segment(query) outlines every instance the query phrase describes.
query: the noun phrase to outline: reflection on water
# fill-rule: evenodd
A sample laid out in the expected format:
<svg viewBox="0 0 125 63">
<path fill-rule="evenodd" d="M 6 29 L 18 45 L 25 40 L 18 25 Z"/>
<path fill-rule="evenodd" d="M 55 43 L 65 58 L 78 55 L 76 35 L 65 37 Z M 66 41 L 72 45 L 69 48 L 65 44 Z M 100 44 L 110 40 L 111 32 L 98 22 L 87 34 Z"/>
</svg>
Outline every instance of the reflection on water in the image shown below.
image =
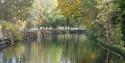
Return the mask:
<svg viewBox="0 0 125 63">
<path fill-rule="evenodd" d="M 75 34 L 71 35 L 70 34 L 68 35 L 53 35 L 46 37 L 40 41 L 32 40 L 21 42 L 13 46 L 11 46 L 7 48 L 2 51 L 0 51 L 0 63 L 105 63 L 106 61 L 107 51 L 102 48 L 99 47 L 96 43 L 97 42 L 91 42 L 88 40 L 87 39 L 85 35 L 79 35 Z M 108 63 L 124 63 L 124 59 L 114 54 L 111 53 L 109 54 Z"/>
</svg>

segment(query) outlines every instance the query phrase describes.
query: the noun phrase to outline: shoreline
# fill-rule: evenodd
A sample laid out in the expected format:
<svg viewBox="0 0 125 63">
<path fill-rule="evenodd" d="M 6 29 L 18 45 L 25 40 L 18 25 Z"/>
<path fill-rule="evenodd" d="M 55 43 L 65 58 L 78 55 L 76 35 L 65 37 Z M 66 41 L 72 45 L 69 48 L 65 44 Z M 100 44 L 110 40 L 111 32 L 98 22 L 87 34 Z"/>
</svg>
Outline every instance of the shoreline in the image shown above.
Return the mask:
<svg viewBox="0 0 125 63">
<path fill-rule="evenodd" d="M 22 39 L 21 40 L 17 39 L 10 40 L 12 39 L 5 37 L 1 39 L 0 40 L 0 51 L 5 48 L 9 46 L 13 45 L 18 42 L 21 41 L 23 41 L 33 39 L 37 39 L 38 38 L 38 34 L 36 33 L 39 31 L 34 31 L 30 32 L 32 31 L 29 31 L 25 32 L 21 32 L 25 34 L 24 35 Z M 68 31 L 68 34 L 84 34 L 85 32 L 85 30 L 78 30 L 80 31 L 76 30 L 67 30 L 69 31 L 65 30 L 40 30 L 41 35 L 41 39 L 50 34 L 56 34 L 54 35 L 63 34 L 67 34 Z"/>
</svg>

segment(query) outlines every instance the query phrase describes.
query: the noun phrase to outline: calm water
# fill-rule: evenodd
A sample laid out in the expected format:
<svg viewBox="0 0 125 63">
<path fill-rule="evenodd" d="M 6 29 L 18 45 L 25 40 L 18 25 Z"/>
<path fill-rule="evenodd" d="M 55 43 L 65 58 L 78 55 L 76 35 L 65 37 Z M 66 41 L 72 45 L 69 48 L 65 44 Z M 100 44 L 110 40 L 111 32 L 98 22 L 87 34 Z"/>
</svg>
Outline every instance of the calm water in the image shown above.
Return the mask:
<svg viewBox="0 0 125 63">
<path fill-rule="evenodd" d="M 13 46 L 11 46 L 7 48 L 2 51 L 0 51 L 0 63 L 106 63 L 106 61 L 108 61 L 107 63 L 125 63 L 121 57 L 116 55 L 110 52 L 107 59 L 107 51 L 102 48 L 95 43 L 96 42 L 91 42 L 87 39 L 85 35 L 79 35 L 75 34 L 73 35 L 51 35 L 45 38 L 40 41 L 32 40 L 21 42 L 20 42 Z"/>
</svg>

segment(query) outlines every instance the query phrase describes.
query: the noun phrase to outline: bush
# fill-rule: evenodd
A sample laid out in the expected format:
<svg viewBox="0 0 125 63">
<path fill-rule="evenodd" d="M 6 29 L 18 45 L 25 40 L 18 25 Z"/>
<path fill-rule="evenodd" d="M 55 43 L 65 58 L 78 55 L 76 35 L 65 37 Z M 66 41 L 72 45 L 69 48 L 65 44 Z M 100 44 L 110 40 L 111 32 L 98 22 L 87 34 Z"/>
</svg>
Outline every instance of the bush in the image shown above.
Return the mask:
<svg viewBox="0 0 125 63">
<path fill-rule="evenodd" d="M 17 29 L 13 23 L 9 22 L 5 22 L 2 26 L 2 29 L 4 36 L 10 38 L 12 40 L 19 40 L 23 39 L 23 33 L 17 30 Z"/>
</svg>

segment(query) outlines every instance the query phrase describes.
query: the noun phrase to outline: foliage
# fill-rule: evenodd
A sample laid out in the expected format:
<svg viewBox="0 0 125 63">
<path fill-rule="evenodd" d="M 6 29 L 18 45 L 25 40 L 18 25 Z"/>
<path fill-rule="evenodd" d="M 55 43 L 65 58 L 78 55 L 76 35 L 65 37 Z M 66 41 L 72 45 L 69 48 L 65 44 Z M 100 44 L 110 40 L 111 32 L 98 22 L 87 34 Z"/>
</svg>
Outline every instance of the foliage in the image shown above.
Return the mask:
<svg viewBox="0 0 125 63">
<path fill-rule="evenodd" d="M 15 26 L 18 31 L 24 31 L 24 30 L 26 26 L 26 22 L 24 21 L 19 20 L 17 21 L 16 22 Z"/>
<path fill-rule="evenodd" d="M 16 18 L 17 19 L 21 19 L 22 20 L 26 19 L 26 16 L 28 16 L 28 12 L 29 8 L 32 4 L 32 0 L 0 0 L 0 19 L 8 21 L 11 21 L 15 19 Z"/>
<path fill-rule="evenodd" d="M 83 22 L 81 20 L 82 16 L 81 18 L 81 0 L 58 0 L 58 7 L 57 7 L 60 12 L 61 10 L 61 14 L 65 16 L 66 17 L 65 24 L 65 25 L 69 26 L 73 25 L 77 24 L 76 25 L 82 24 L 79 22 Z M 74 24 L 74 23 L 75 23 L 76 24 Z"/>
<path fill-rule="evenodd" d="M 119 44 L 120 46 L 122 42 L 121 39 L 121 35 L 122 37 L 121 33 L 120 26 L 119 27 L 120 23 L 116 24 L 113 23 L 117 20 L 115 19 L 113 20 L 114 15 L 115 17 L 116 12 L 120 11 L 118 9 L 118 8 L 117 4 L 113 3 L 116 1 L 110 0 L 111 1 L 106 1 L 102 0 L 102 1 L 97 0 L 97 4 L 96 7 L 99 11 L 97 15 L 97 21 L 96 19 L 95 23 L 99 23 L 98 24 L 103 26 L 101 26 L 102 28 L 99 28 L 95 26 L 96 28 L 94 29 L 99 30 L 100 29 L 100 31 L 97 31 L 98 36 L 101 37 L 107 41 L 107 42 L 112 43 Z M 102 32 L 101 29 L 104 29 Z"/>
<path fill-rule="evenodd" d="M 85 24 L 87 31 L 88 29 L 88 34 L 89 32 L 94 39 L 95 36 L 96 40 L 98 38 L 105 42 L 107 42 L 113 44 L 121 45 L 122 43 L 122 39 L 121 41 L 122 36 L 121 31 L 121 27 L 120 25 L 121 23 L 117 21 L 117 17 L 118 13 L 116 12 L 119 12 L 118 3 L 115 2 L 117 1 L 111 0 L 95 0 L 95 2 L 94 2 L 91 0 L 87 3 L 83 3 L 82 6 L 82 12 L 85 14 L 81 15 L 85 17 L 83 17 L 84 21 L 84 26 Z M 87 2 L 87 0 L 83 0 L 81 1 Z M 95 3 L 96 1 L 96 5 Z M 91 11 L 92 10 L 94 11 Z M 97 12 L 99 13 L 96 13 Z"/>
<path fill-rule="evenodd" d="M 125 0 L 120 0 L 118 1 L 119 3 L 120 11 L 118 17 L 118 19 L 116 20 L 120 21 L 121 25 L 121 31 L 123 35 L 122 38 L 125 43 Z"/>
<path fill-rule="evenodd" d="M 0 11 L 1 9 L 0 18 L 1 20 L 14 21 L 18 21 L 13 23 L 11 22 L 4 23 L 5 29 L 5 30 L 9 30 L 10 35 L 14 35 L 13 31 L 14 32 L 21 31 L 26 27 L 30 28 L 33 25 L 35 25 L 40 28 L 40 26 L 48 27 L 52 27 L 51 26 L 55 28 L 58 26 L 66 26 L 64 25 L 70 26 L 74 26 L 84 24 L 84 25 L 88 31 L 88 33 L 93 33 L 93 35 L 95 35 L 103 40 L 106 40 L 106 42 L 118 44 L 121 44 L 122 42 L 121 38 L 123 33 L 123 39 L 125 40 L 124 35 L 125 37 L 125 30 L 124 26 L 125 21 L 124 16 L 125 18 L 125 1 L 123 0 L 115 1 L 117 0 L 58 0 L 58 4 L 57 9 L 55 7 L 57 6 L 52 4 L 48 1 L 46 3 L 42 3 L 46 1 L 44 0 L 11 0 L 7 1 L 5 0 L 1 0 L 0 5 Z M 24 20 L 25 19 L 29 19 L 26 24 L 26 22 L 20 20 Z M 53 9 L 49 7 L 49 6 L 53 7 Z M 29 10 L 30 7 L 30 12 Z M 48 3 L 50 4 L 47 4 Z"/>
<path fill-rule="evenodd" d="M 26 29 L 32 28 L 33 26 L 32 21 L 27 21 L 26 24 Z"/>
<path fill-rule="evenodd" d="M 22 40 L 23 38 L 23 34 L 21 30 L 20 32 L 16 26 L 15 28 L 15 25 L 13 23 L 9 22 L 4 22 L 3 26 L 2 24 L 2 30 L 5 38 L 6 37 L 13 39 L 11 40 L 16 40 L 14 39 L 18 40 Z"/>
<path fill-rule="evenodd" d="M 5 38 L 6 37 L 12 38 L 13 35 L 13 38 L 16 34 L 15 35 L 16 29 L 12 23 L 10 22 L 5 22 L 5 24 L 3 24 L 3 26 L 2 30 L 4 34 Z"/>
</svg>

